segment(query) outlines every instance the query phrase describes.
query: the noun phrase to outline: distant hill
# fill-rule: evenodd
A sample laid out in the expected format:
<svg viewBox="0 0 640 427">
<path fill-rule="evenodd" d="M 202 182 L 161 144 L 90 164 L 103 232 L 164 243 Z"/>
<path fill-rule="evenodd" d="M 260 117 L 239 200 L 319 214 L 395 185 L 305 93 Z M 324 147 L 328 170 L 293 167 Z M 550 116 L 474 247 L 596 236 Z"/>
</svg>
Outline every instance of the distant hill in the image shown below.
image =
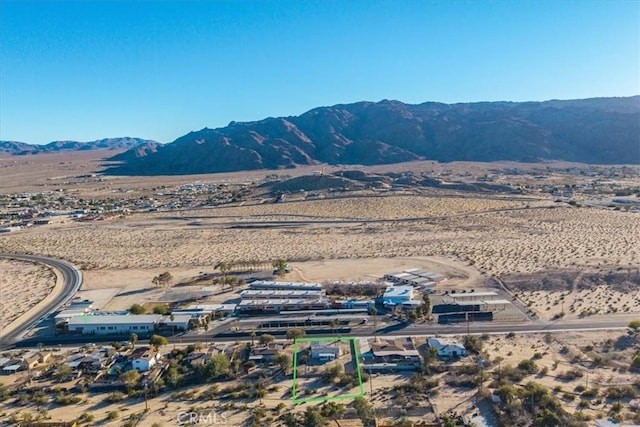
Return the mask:
<svg viewBox="0 0 640 427">
<path fill-rule="evenodd" d="M 599 98 L 579 100 L 555 100 L 544 102 L 492 102 L 449 104 L 429 102 L 417 105 L 411 105 L 396 101 L 366 102 L 317 108 L 295 117 L 269 118 L 254 122 L 232 122 L 224 128 L 204 129 L 184 135 L 170 144 L 131 150 L 109 159 L 121 162 L 108 168 L 107 173 L 137 175 L 210 173 L 242 170 L 287 168 L 317 163 L 374 165 L 424 159 L 440 161 L 490 161 L 509 160 L 527 162 L 558 160 L 599 164 L 640 163 L 640 96 L 621 98 Z"/>
<path fill-rule="evenodd" d="M 149 146 L 158 145 L 155 141 L 138 138 L 124 137 L 118 138 L 107 138 L 94 141 L 85 142 L 71 141 L 54 141 L 44 145 L 38 145 L 12 141 L 0 141 L 0 153 L 4 153 L 16 155 L 35 154 L 65 151 L 81 151 L 102 149 L 103 150 L 127 150 L 149 145 Z"/>
</svg>

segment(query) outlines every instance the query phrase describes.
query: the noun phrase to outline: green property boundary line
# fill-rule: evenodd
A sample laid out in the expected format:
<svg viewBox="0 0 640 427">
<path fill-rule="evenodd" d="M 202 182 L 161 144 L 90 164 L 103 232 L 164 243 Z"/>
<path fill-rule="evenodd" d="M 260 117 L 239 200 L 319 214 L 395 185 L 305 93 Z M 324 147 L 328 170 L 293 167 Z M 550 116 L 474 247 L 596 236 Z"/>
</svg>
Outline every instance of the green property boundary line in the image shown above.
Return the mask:
<svg viewBox="0 0 640 427">
<path fill-rule="evenodd" d="M 362 379 L 361 368 L 359 359 L 360 355 L 357 342 L 357 338 L 353 337 L 320 337 L 316 338 L 298 338 L 294 339 L 293 356 L 293 373 L 292 396 L 292 401 L 295 403 L 320 402 L 335 400 L 352 399 L 364 396 L 365 393 Z M 301 399 L 297 398 L 297 365 L 298 343 L 311 342 L 325 342 L 330 341 L 334 342 L 341 341 L 345 341 L 350 342 L 353 346 L 356 367 L 359 386 L 359 393 L 355 394 L 347 394 L 335 396 L 313 397 Z"/>
</svg>

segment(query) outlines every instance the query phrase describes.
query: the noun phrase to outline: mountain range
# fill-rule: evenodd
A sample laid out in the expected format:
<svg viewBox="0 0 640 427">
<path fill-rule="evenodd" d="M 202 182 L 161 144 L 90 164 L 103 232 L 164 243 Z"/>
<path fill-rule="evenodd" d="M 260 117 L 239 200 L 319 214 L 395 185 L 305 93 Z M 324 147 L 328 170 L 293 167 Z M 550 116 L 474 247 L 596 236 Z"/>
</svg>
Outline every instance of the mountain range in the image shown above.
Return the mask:
<svg viewBox="0 0 640 427">
<path fill-rule="evenodd" d="M 112 161 L 103 173 L 122 175 L 176 175 L 262 169 L 279 169 L 311 164 L 372 165 L 420 160 L 484 162 L 506 160 L 525 162 L 535 162 L 556 160 L 598 164 L 640 164 L 640 96 L 615 98 L 597 98 L 577 100 L 556 100 L 541 102 L 486 102 L 449 104 L 430 102 L 415 105 L 389 100 L 377 102 L 361 102 L 316 108 L 298 116 L 270 118 L 253 122 L 232 122 L 225 127 L 191 132 L 168 144 L 131 138 L 95 141 L 90 143 L 57 142 L 43 146 L 43 150 L 83 149 L 100 146 L 100 141 L 121 141 L 121 145 L 110 144 L 110 148 L 131 148 L 108 159 Z"/>
<path fill-rule="evenodd" d="M 316 108 L 299 116 L 270 118 L 253 122 L 231 122 L 227 127 L 191 132 L 166 145 L 141 146 L 110 158 L 120 163 L 107 168 L 107 173 L 135 175 L 211 173 L 243 170 L 288 168 L 317 163 L 374 165 L 426 159 L 442 162 L 457 161 L 491 161 L 508 160 L 526 162 L 557 160 L 599 164 L 640 163 L 640 96 L 629 97 L 537 102 L 491 102 L 448 104 L 429 102 L 413 106 L 397 101 L 365 102 Z"/>
<path fill-rule="evenodd" d="M 126 150 L 141 146 L 150 146 L 157 145 L 157 142 L 139 138 L 122 137 L 118 138 L 106 138 L 98 140 L 85 142 L 73 141 L 54 141 L 44 145 L 38 145 L 14 141 L 0 141 L 0 153 L 5 153 L 15 155 L 35 154 L 65 151 L 81 151 L 102 149 L 103 150 Z"/>
</svg>

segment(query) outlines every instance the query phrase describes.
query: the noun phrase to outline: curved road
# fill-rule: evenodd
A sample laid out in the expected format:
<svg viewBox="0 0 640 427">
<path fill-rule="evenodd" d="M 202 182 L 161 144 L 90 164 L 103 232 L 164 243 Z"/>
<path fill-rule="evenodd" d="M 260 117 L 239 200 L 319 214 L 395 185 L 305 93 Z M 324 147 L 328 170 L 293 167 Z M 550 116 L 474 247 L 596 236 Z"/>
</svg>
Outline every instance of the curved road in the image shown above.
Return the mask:
<svg viewBox="0 0 640 427">
<path fill-rule="evenodd" d="M 27 331 L 38 323 L 43 318 L 58 309 L 72 298 L 79 289 L 82 283 L 83 279 L 81 271 L 69 262 L 57 259 L 34 255 L 14 254 L 0 254 L 0 258 L 41 263 L 53 268 L 61 273 L 63 278 L 63 290 L 53 290 L 58 294 L 51 300 L 41 306 L 36 305 L 37 310 L 31 310 L 17 319 L 9 325 L 1 325 L 0 336 L 1 337 L 0 344 L 5 345 L 9 345 L 20 339 Z M 5 336 L 3 332 L 10 325 L 11 329 Z"/>
</svg>

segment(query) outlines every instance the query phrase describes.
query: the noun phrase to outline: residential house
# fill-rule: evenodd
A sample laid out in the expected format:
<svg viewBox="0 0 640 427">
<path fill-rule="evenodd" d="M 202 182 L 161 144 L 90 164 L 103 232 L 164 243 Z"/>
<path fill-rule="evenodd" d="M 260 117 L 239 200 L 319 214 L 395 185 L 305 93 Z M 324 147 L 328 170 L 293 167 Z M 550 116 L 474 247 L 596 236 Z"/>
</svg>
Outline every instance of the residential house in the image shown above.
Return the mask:
<svg viewBox="0 0 640 427">
<path fill-rule="evenodd" d="M 33 353 L 26 356 L 22 358 L 21 364 L 23 370 L 27 370 L 34 369 L 40 362 L 40 358 L 38 354 L 37 353 Z"/>
<path fill-rule="evenodd" d="M 429 347 L 437 348 L 439 357 L 462 357 L 467 355 L 467 352 L 464 346 L 454 341 L 448 342 L 438 338 L 429 338 L 427 343 Z"/>
<path fill-rule="evenodd" d="M 97 373 L 106 366 L 106 359 L 93 355 L 87 355 L 78 362 L 77 368 L 82 371 L 86 373 Z"/>
<path fill-rule="evenodd" d="M 385 340 L 378 342 L 374 342 L 370 344 L 371 354 L 373 359 L 373 363 L 388 363 L 411 364 L 421 365 L 421 358 L 419 353 L 412 341 L 410 337 L 405 339 Z"/>
<path fill-rule="evenodd" d="M 263 347 L 253 347 L 249 356 L 248 360 L 256 363 L 257 364 L 268 365 L 273 364 L 273 358 L 282 350 L 277 346 L 267 346 Z"/>
<path fill-rule="evenodd" d="M 153 349 L 148 347 L 141 347 L 136 349 L 129 355 L 129 359 L 132 363 L 132 367 L 140 372 L 148 371 L 153 368 L 160 359 L 161 356 L 160 353 Z"/>
<path fill-rule="evenodd" d="M 321 341 L 319 342 L 312 342 L 310 347 L 311 353 L 311 357 L 312 361 L 318 362 L 322 363 L 335 360 L 339 357 L 341 353 L 340 348 L 340 342 L 333 342 Z"/>
<path fill-rule="evenodd" d="M 257 364 L 269 365 L 273 363 L 274 358 L 280 351 L 274 348 L 262 347 L 264 348 L 256 348 L 252 349 L 251 353 L 248 360 L 253 361 Z"/>
</svg>

